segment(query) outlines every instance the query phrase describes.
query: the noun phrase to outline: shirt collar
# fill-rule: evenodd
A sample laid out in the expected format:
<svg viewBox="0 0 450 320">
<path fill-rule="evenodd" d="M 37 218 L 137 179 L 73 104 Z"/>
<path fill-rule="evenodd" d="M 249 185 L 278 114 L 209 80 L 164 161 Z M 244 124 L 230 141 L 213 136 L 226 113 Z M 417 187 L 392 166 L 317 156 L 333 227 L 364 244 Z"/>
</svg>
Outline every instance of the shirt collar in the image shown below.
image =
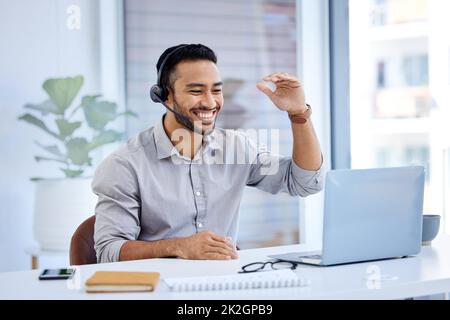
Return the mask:
<svg viewBox="0 0 450 320">
<path fill-rule="evenodd" d="M 154 132 L 154 136 L 157 155 L 160 160 L 171 156 L 172 150 L 174 147 L 167 135 L 163 125 L 164 115 L 159 122 L 155 125 Z"/>
<path fill-rule="evenodd" d="M 164 114 L 159 122 L 155 125 L 154 130 L 154 137 L 157 155 L 159 160 L 167 158 L 173 155 L 177 155 L 178 157 L 185 158 L 180 155 L 178 151 L 174 146 L 165 131 L 163 123 L 165 115 Z M 216 137 L 217 133 L 215 128 L 211 133 L 203 137 L 203 151 L 216 150 L 216 151 L 220 149 L 220 145 L 217 141 Z"/>
</svg>

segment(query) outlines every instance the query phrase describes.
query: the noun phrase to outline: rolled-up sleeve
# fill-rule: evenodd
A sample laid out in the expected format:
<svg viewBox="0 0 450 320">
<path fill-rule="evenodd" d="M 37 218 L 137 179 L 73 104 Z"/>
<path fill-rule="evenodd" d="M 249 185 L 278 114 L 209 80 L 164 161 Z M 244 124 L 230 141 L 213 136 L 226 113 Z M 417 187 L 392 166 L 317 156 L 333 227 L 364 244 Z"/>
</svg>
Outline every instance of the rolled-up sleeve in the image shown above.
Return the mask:
<svg viewBox="0 0 450 320">
<path fill-rule="evenodd" d="M 320 169 L 316 171 L 311 171 L 305 170 L 300 167 L 293 161 L 292 157 L 285 157 L 273 154 L 268 151 L 263 151 L 259 150 L 256 154 L 255 160 L 251 165 L 247 185 L 274 194 L 285 192 L 292 196 L 297 196 L 306 197 L 320 192 L 324 186 L 324 166 L 323 161 Z M 254 143 L 250 142 L 250 149 L 255 148 Z"/>
<path fill-rule="evenodd" d="M 102 263 L 119 261 L 121 247 L 127 240 L 136 240 L 140 232 L 140 202 L 137 177 L 134 171 L 128 163 L 123 159 L 116 155 L 111 155 L 100 164 L 95 173 L 92 185 L 93 192 L 98 196 L 98 200 L 95 211 L 96 218 L 94 236 L 95 248 L 98 262 Z"/>
</svg>

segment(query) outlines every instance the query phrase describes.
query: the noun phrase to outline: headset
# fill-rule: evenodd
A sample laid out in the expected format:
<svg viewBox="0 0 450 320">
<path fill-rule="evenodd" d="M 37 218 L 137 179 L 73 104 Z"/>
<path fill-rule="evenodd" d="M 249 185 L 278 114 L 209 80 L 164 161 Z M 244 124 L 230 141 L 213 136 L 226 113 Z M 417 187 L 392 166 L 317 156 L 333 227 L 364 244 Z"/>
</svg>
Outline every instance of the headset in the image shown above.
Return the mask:
<svg viewBox="0 0 450 320">
<path fill-rule="evenodd" d="M 161 84 L 161 78 L 166 64 L 170 57 L 174 55 L 177 52 L 184 48 L 188 47 L 190 45 L 182 45 L 167 54 L 167 55 L 162 62 L 159 69 L 157 77 L 157 84 L 152 86 L 150 90 L 150 96 L 152 101 L 156 103 L 161 103 L 165 108 L 174 113 L 178 121 L 187 128 L 194 132 L 201 133 L 194 125 L 191 119 L 181 114 L 168 106 L 165 102 L 167 98 L 169 93 L 167 88 Z"/>
</svg>

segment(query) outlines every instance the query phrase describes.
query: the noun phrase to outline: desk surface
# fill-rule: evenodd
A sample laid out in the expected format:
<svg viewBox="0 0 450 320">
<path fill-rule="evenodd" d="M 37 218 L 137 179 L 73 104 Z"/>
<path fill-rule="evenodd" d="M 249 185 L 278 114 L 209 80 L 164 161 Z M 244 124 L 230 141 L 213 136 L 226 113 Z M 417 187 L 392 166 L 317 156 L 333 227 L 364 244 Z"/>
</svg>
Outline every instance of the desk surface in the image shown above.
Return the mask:
<svg viewBox="0 0 450 320">
<path fill-rule="evenodd" d="M 310 280 L 311 284 L 307 287 L 245 290 L 230 291 L 178 293 L 170 292 L 162 279 L 156 290 L 150 293 L 88 294 L 84 292 L 83 283 L 97 270 L 132 271 L 157 271 L 161 273 L 161 278 L 214 275 L 235 274 L 244 264 L 267 259 L 267 255 L 297 251 L 312 251 L 313 248 L 302 245 L 246 250 L 239 251 L 239 260 L 227 261 L 193 261 L 177 259 L 155 259 L 97 265 L 78 266 L 75 279 L 64 281 L 38 281 L 39 270 L 7 273 L 0 273 L 0 299 L 178 299 L 182 300 L 201 299 L 229 299 L 233 300 L 244 299 L 272 300 L 277 299 L 399 299 L 437 294 L 450 292 L 450 236 L 441 236 L 429 247 L 423 247 L 421 254 L 415 257 L 330 267 L 322 267 L 299 265 L 296 271 L 299 276 Z"/>
</svg>

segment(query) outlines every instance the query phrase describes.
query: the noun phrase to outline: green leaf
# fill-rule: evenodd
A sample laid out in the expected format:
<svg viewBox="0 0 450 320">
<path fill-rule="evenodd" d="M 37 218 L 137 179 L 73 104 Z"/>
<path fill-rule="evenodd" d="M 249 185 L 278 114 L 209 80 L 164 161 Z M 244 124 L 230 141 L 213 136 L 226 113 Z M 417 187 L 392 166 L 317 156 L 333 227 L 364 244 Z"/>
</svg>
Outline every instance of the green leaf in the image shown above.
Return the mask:
<svg viewBox="0 0 450 320">
<path fill-rule="evenodd" d="M 65 156 L 59 149 L 57 145 L 47 146 L 42 145 L 38 142 L 35 141 L 36 145 L 37 145 L 46 151 L 56 156 L 61 158 L 65 158 Z"/>
<path fill-rule="evenodd" d="M 31 180 L 29 181 L 35 182 L 42 181 L 46 179 L 39 177 L 33 177 L 29 179 Z"/>
<path fill-rule="evenodd" d="M 123 113 L 121 113 L 117 116 L 129 116 L 137 118 L 138 117 L 137 113 L 134 112 L 130 110 Z"/>
<path fill-rule="evenodd" d="M 98 135 L 93 138 L 92 142 L 88 145 L 89 150 L 92 150 L 101 146 L 121 140 L 123 136 L 123 134 L 113 130 L 107 130 L 109 131 L 104 131 L 102 132 Z"/>
<path fill-rule="evenodd" d="M 60 114 L 64 114 L 66 110 L 71 104 L 80 90 L 83 84 L 84 80 L 83 76 L 77 76 L 72 78 L 71 77 L 65 78 L 49 79 L 44 82 L 43 88 L 47 93 L 53 102 L 57 107 Z"/>
<path fill-rule="evenodd" d="M 82 99 L 81 107 L 82 105 L 82 107 L 86 106 L 91 103 L 95 101 L 103 95 L 94 95 L 92 96 L 84 96 Z"/>
<path fill-rule="evenodd" d="M 83 174 L 83 170 L 73 170 L 61 168 L 59 169 L 64 172 L 66 176 L 66 177 L 71 178 L 75 178 L 81 176 Z"/>
<path fill-rule="evenodd" d="M 56 122 L 57 125 L 59 130 L 60 136 L 63 139 L 73 134 L 73 133 L 76 129 L 80 128 L 82 123 L 80 122 L 74 122 L 72 123 L 64 119 L 57 119 Z"/>
<path fill-rule="evenodd" d="M 43 116 L 47 115 L 47 114 L 51 113 L 55 114 L 60 115 L 61 113 L 56 105 L 50 100 L 47 100 L 42 103 L 37 105 L 31 104 L 26 104 L 24 107 L 28 109 L 36 110 L 41 112 Z"/>
<path fill-rule="evenodd" d="M 36 162 L 45 161 L 51 161 L 58 162 L 66 164 L 68 164 L 68 162 L 62 159 L 57 159 L 51 158 L 40 156 L 36 156 L 34 157 Z"/>
<path fill-rule="evenodd" d="M 75 138 L 70 140 L 66 143 L 67 153 L 68 158 L 76 165 L 80 165 L 81 166 L 86 164 L 91 166 L 91 159 L 88 154 L 89 152 L 89 145 L 88 141 L 84 138 Z"/>
<path fill-rule="evenodd" d="M 117 104 L 105 101 L 99 101 L 93 100 L 89 101 L 85 100 L 87 101 L 83 101 L 83 110 L 89 127 L 99 131 L 103 131 L 106 125 L 117 118 Z"/>
<path fill-rule="evenodd" d="M 69 117 L 70 119 L 78 110 L 79 109 L 91 103 L 100 97 L 102 96 L 100 95 L 95 95 L 93 96 L 84 96 L 80 105 L 74 109 Z"/>
<path fill-rule="evenodd" d="M 55 133 L 48 129 L 48 128 L 43 121 L 34 116 L 30 114 L 27 114 L 20 116 L 18 119 L 29 123 L 34 125 L 40 128 L 49 134 L 58 139 L 61 140 L 61 138 Z"/>
</svg>

